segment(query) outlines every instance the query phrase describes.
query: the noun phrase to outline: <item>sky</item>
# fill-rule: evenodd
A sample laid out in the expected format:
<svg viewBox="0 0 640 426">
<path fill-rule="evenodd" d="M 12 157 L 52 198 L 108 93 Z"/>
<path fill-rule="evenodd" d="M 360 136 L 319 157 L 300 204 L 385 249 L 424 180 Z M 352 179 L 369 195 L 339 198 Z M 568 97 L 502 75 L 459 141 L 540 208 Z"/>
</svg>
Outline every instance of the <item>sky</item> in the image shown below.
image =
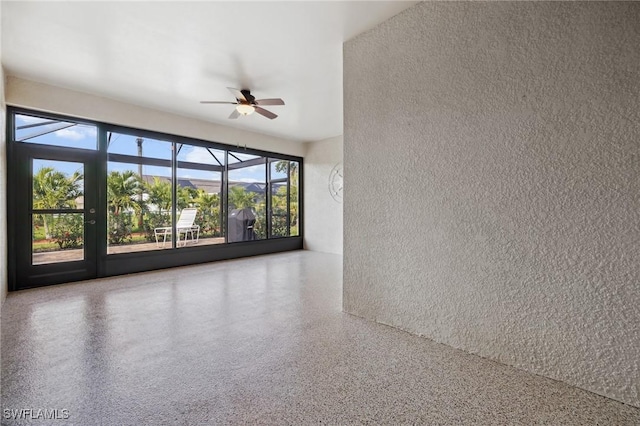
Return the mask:
<svg viewBox="0 0 640 426">
<path fill-rule="evenodd" d="M 47 119 L 17 114 L 16 119 L 16 139 L 28 138 L 25 142 L 49 145 L 68 146 L 86 149 L 97 149 L 97 130 L 95 126 L 55 121 L 49 124 Z M 112 133 L 107 152 L 138 156 L 137 137 L 124 134 Z M 207 149 L 197 146 L 183 145 L 178 154 L 178 161 L 217 165 L 218 163 Z M 166 141 L 144 138 L 142 146 L 143 157 L 171 160 L 171 143 Z M 263 165 L 228 171 L 230 181 L 251 182 L 265 182 L 265 169 Z M 78 169 L 79 163 L 36 160 L 34 164 L 34 174 L 43 166 L 52 166 L 70 176 Z M 178 178 L 186 178 L 216 180 L 220 180 L 220 172 L 185 169 L 178 169 Z M 170 177 L 172 168 L 166 167 L 143 165 L 143 174 Z M 108 172 L 129 170 L 138 171 L 138 164 L 108 162 Z M 247 154 L 233 152 L 234 155 L 243 161 L 260 157 Z M 220 150 L 209 149 L 223 165 L 224 163 L 224 152 Z M 275 163 L 271 164 L 272 179 L 284 178 L 287 174 L 275 172 Z M 229 165 L 239 161 L 229 155 Z M 17 129 L 26 125 L 32 127 Z M 45 131 L 50 131 L 45 134 L 37 135 Z"/>
</svg>

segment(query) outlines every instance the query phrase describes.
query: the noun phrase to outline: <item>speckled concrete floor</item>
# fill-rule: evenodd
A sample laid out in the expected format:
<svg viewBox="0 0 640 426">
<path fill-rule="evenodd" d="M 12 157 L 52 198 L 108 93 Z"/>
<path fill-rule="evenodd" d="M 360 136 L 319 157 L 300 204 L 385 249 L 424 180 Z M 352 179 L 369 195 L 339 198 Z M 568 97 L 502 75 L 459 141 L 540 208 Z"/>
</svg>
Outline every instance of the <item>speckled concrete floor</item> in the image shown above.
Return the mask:
<svg viewBox="0 0 640 426">
<path fill-rule="evenodd" d="M 640 425 L 640 410 L 542 377 L 531 375 L 394 329 L 341 313 L 341 260 L 340 256 L 300 251 L 11 293 L 2 310 L 2 424 L 150 425 L 259 424 L 565 424 Z M 59 418 L 68 410 L 69 420 L 13 421 L 8 409 L 58 409 Z"/>
</svg>

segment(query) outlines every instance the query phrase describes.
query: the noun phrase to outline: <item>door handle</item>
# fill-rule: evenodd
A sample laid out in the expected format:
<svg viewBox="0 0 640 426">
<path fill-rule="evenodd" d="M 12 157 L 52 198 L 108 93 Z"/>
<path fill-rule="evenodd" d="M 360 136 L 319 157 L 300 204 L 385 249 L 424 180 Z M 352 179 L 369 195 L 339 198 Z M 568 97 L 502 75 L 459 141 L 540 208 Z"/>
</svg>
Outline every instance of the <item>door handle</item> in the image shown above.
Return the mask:
<svg viewBox="0 0 640 426">
<path fill-rule="evenodd" d="M 86 224 L 90 224 L 93 225 L 97 222 L 95 220 L 91 220 L 89 221 L 85 221 Z"/>
</svg>

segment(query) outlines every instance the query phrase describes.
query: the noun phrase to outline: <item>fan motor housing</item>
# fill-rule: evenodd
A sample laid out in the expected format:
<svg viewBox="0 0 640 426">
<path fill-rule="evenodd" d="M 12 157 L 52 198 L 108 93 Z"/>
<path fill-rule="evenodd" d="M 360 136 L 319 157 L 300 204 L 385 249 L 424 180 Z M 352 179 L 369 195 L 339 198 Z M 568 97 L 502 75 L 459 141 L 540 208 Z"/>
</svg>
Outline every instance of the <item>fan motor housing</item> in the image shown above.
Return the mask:
<svg viewBox="0 0 640 426">
<path fill-rule="evenodd" d="M 254 96 L 250 94 L 250 90 L 246 89 L 242 89 L 241 92 L 244 96 L 247 101 L 251 104 L 254 103 L 255 99 L 255 97 Z"/>
</svg>

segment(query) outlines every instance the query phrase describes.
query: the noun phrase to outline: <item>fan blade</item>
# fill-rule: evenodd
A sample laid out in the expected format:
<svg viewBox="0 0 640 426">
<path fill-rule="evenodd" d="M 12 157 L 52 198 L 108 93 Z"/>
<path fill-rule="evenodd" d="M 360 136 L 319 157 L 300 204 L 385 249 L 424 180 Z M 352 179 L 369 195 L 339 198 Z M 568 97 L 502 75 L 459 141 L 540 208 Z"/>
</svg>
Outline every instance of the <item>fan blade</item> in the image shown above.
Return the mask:
<svg viewBox="0 0 640 426">
<path fill-rule="evenodd" d="M 237 102 L 219 101 L 200 101 L 201 104 L 230 104 L 237 105 Z"/>
<path fill-rule="evenodd" d="M 235 108 L 228 118 L 231 119 L 236 119 L 241 115 L 239 111 L 238 112 Z"/>
<path fill-rule="evenodd" d="M 258 106 L 255 107 L 255 112 L 256 112 L 270 119 L 274 119 L 279 116 L 275 114 Z"/>
<path fill-rule="evenodd" d="M 255 100 L 255 104 L 258 105 L 285 105 L 284 101 L 282 99 L 278 98 L 273 98 L 275 99 L 265 99 Z"/>
<path fill-rule="evenodd" d="M 241 100 L 247 101 L 247 100 L 242 92 L 238 89 L 227 87 L 228 90 L 234 95 L 236 99 Z"/>
</svg>

